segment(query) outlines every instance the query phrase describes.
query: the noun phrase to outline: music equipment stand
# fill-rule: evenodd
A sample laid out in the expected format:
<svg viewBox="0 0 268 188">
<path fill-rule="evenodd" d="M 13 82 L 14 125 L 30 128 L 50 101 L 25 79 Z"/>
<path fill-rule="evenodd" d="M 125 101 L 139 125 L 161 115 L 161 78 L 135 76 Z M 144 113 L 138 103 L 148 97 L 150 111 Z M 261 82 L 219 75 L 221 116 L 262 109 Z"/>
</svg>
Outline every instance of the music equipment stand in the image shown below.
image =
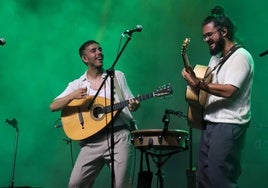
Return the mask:
<svg viewBox="0 0 268 188">
<path fill-rule="evenodd" d="M 168 130 L 164 133 L 163 130 L 153 129 L 151 130 L 136 130 L 131 132 L 132 134 L 132 140 L 131 138 L 132 143 L 135 147 L 135 148 L 139 149 L 142 154 L 143 157 L 143 153 L 151 157 L 153 161 L 156 165 L 157 169 L 156 175 L 158 179 L 159 185 L 160 183 L 160 188 L 164 188 L 164 179 L 162 171 L 162 167 L 169 158 L 176 153 L 184 151 L 188 149 L 187 143 L 188 139 L 188 133 L 187 131 L 177 130 Z"/>
<path fill-rule="evenodd" d="M 10 120 L 6 119 L 6 123 L 7 123 L 16 129 L 15 147 L 14 148 L 13 162 L 12 167 L 11 177 L 9 185 L 10 188 L 13 188 L 14 186 L 14 180 L 15 168 L 16 164 L 17 148 L 18 144 L 19 130 L 17 125 L 17 121 L 14 117 L 13 120 Z"/>
<path fill-rule="evenodd" d="M 11 177 L 9 185 L 9 187 L 0 187 L 3 188 L 42 188 L 38 186 L 31 187 L 33 186 L 14 186 L 14 179 L 16 163 L 17 151 L 18 142 L 19 134 L 19 130 L 17 125 L 18 123 L 16 119 L 14 118 L 11 120 L 6 119 L 6 123 L 10 125 L 16 129 L 16 135 L 14 151 L 13 160 L 12 168 Z"/>
<path fill-rule="evenodd" d="M 196 170 L 193 166 L 193 144 L 192 146 L 193 140 L 193 131 L 191 127 L 189 129 L 189 167 L 186 171 L 187 181 L 187 188 L 196 188 Z"/>
<path fill-rule="evenodd" d="M 156 153 L 147 151 L 144 152 L 147 153 L 150 157 L 151 155 L 151 157 L 153 161 L 156 165 L 157 169 L 156 175 L 159 183 L 160 184 L 160 188 L 163 188 L 164 186 L 164 174 L 162 173 L 162 169 L 161 169 L 162 167 L 169 158 L 173 155 L 181 151 L 177 150 L 173 151 L 170 151 L 166 153 L 162 153 L 161 149 L 159 152 L 160 153 Z"/>
</svg>

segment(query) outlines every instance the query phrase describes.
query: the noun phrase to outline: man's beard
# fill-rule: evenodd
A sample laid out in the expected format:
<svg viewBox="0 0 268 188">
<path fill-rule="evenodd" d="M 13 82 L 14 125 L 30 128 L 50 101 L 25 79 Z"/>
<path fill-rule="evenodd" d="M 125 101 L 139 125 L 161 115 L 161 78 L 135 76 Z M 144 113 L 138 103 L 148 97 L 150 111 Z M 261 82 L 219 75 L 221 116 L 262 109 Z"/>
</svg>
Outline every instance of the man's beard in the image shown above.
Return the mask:
<svg viewBox="0 0 268 188">
<path fill-rule="evenodd" d="M 219 53 L 223 51 L 225 44 L 225 42 L 223 38 L 221 36 L 217 42 L 215 42 L 215 48 L 213 49 L 210 48 L 210 54 L 213 55 L 217 55 Z"/>
</svg>

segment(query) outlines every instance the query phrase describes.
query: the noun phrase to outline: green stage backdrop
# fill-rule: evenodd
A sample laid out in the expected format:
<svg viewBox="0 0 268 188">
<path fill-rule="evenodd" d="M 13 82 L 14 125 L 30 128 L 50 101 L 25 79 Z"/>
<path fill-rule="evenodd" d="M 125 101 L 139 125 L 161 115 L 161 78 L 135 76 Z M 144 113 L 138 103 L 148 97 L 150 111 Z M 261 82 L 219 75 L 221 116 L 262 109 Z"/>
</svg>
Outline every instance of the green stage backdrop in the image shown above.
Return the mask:
<svg viewBox="0 0 268 188">
<path fill-rule="evenodd" d="M 159 86 L 170 83 L 174 91 L 173 95 L 164 99 L 155 98 L 142 102 L 140 110 L 134 113 L 135 118 L 139 124 L 141 130 L 163 128 L 162 117 L 166 109 L 178 110 L 186 114 L 187 106 L 185 99 L 185 83 L 180 74 L 183 65 L 180 53 L 182 43 L 185 37 L 191 37 L 191 42 L 187 51 L 191 64 L 207 64 L 209 57 L 208 48 L 206 44 L 202 42 L 201 31 L 201 23 L 212 7 L 216 5 L 222 5 L 228 15 L 232 17 L 238 28 L 238 35 L 246 48 L 252 53 L 256 66 L 252 102 L 252 123 L 248 131 L 247 142 L 244 150 L 243 167 L 243 173 L 240 179 L 240 184 L 242 188 L 261 187 L 268 187 L 268 137 L 267 97 L 268 93 L 267 85 L 268 55 L 260 58 L 258 54 L 268 49 L 268 36 L 267 1 L 229 0 L 122 0 L 0 0 L 0 38 L 6 38 L 6 44 L 0 47 L 0 158 L 0 186 L 9 186 L 13 167 L 14 151 L 16 139 L 16 130 L 5 121 L 16 119 L 19 133 L 14 180 L 15 186 L 37 186 L 49 188 L 67 187 L 68 180 L 73 161 L 78 153 L 79 147 L 77 142 L 69 143 L 61 127 L 55 129 L 55 122 L 61 117 L 59 112 L 53 113 L 49 112 L 49 104 L 66 86 L 69 81 L 75 79 L 86 70 L 78 55 L 78 49 L 83 42 L 89 39 L 95 39 L 102 44 L 105 55 L 105 68 L 109 68 L 115 60 L 120 45 L 124 44 L 126 37 L 120 43 L 121 33 L 127 29 L 135 28 L 139 24 L 143 26 L 142 32 L 133 34 L 131 39 L 114 68 L 124 71 L 134 95 L 149 93 L 153 91 Z M 164 187 L 186 187 L 187 183 L 186 170 L 189 165 L 189 152 L 185 151 L 172 156 L 162 167 L 165 174 Z M 189 130 L 185 119 L 171 115 L 169 129 Z M 110 187 L 110 173 L 106 167 L 97 179 L 95 187 Z M 193 130 L 193 162 L 195 167 L 198 141 L 200 132 Z M 136 167 L 133 173 L 135 185 L 137 181 L 139 158 L 139 150 L 136 154 Z M 155 163 L 150 159 L 152 170 L 156 172 Z M 153 180 L 153 187 L 157 186 L 155 174 Z"/>
</svg>

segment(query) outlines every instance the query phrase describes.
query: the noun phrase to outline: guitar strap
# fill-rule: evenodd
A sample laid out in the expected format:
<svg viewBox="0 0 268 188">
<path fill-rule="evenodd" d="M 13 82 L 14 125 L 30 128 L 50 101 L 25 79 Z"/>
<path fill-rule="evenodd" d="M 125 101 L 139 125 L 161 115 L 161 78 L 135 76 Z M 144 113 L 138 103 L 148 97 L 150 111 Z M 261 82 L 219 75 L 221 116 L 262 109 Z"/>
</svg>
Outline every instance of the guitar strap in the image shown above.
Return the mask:
<svg viewBox="0 0 268 188">
<path fill-rule="evenodd" d="M 213 68 L 211 71 L 206 74 L 203 80 L 206 80 L 204 79 L 208 78 L 209 75 L 218 68 L 217 73 L 219 72 L 221 68 L 224 63 L 237 49 L 241 47 L 241 45 L 236 44 L 228 51 L 227 55 L 226 55 L 221 58 L 220 59 L 219 63 L 214 67 Z"/>
<path fill-rule="evenodd" d="M 237 49 L 241 47 L 241 45 L 236 44 L 228 51 L 227 55 L 223 56 L 220 60 L 219 65 L 219 69 L 218 67 L 217 74 L 219 72 L 224 63 Z"/>
<path fill-rule="evenodd" d="M 126 100 L 123 98 L 123 97 L 121 89 L 120 89 L 118 81 L 116 76 L 115 74 L 114 84 L 116 91 L 116 92 L 118 96 L 120 101 Z M 132 119 L 129 121 L 130 127 L 131 132 L 133 130 L 138 130 L 138 127 L 135 120 L 133 119 Z"/>
<path fill-rule="evenodd" d="M 124 99 L 122 95 L 122 92 L 119 86 L 119 84 L 116 76 L 115 75 L 114 83 L 117 95 L 118 95 L 120 101 L 123 101 Z"/>
</svg>

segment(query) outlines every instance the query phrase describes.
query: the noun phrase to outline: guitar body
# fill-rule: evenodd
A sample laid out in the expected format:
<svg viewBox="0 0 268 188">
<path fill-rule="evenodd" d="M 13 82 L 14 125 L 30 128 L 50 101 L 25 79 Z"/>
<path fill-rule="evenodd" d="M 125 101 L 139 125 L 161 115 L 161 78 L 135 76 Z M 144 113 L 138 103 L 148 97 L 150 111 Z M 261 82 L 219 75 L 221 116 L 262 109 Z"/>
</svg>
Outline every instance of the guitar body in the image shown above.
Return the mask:
<svg viewBox="0 0 268 188">
<path fill-rule="evenodd" d="M 62 110 L 61 115 L 61 119 L 63 127 L 65 133 L 70 139 L 75 140 L 82 140 L 91 136 L 95 134 L 104 128 L 111 120 L 111 115 L 103 113 L 99 113 L 100 110 L 104 108 L 104 105 L 110 105 L 110 100 L 102 97 L 97 97 L 90 110 L 88 108 L 92 100 L 93 96 L 88 96 L 84 99 L 75 99 L 71 102 Z M 118 111 L 114 111 L 114 115 L 115 117 Z"/>
<path fill-rule="evenodd" d="M 187 86 L 185 98 L 188 103 L 188 114 L 187 112 L 188 120 L 188 124 L 191 128 L 204 129 L 203 112 L 203 108 L 206 102 L 207 94 L 208 93 L 200 89 L 198 93 L 190 88 L 191 87 Z M 205 78 L 208 72 L 210 72 L 210 68 L 206 66 L 200 65 L 196 65 L 193 70 L 195 73 L 198 79 L 201 80 Z M 211 82 L 211 75 L 204 80 L 208 83 Z"/>
<path fill-rule="evenodd" d="M 205 105 L 207 96 L 207 92 L 200 90 L 199 93 L 197 93 L 194 91 L 188 86 L 187 85 L 186 94 L 186 100 L 190 103 L 198 103 L 203 106 Z M 195 72 L 196 76 L 199 80 L 203 80 L 207 74 L 209 71 L 210 73 L 210 68 L 206 66 L 200 65 L 196 65 L 193 71 Z M 208 83 L 211 82 L 211 76 L 210 76 L 204 80 L 204 81 Z"/>
</svg>

